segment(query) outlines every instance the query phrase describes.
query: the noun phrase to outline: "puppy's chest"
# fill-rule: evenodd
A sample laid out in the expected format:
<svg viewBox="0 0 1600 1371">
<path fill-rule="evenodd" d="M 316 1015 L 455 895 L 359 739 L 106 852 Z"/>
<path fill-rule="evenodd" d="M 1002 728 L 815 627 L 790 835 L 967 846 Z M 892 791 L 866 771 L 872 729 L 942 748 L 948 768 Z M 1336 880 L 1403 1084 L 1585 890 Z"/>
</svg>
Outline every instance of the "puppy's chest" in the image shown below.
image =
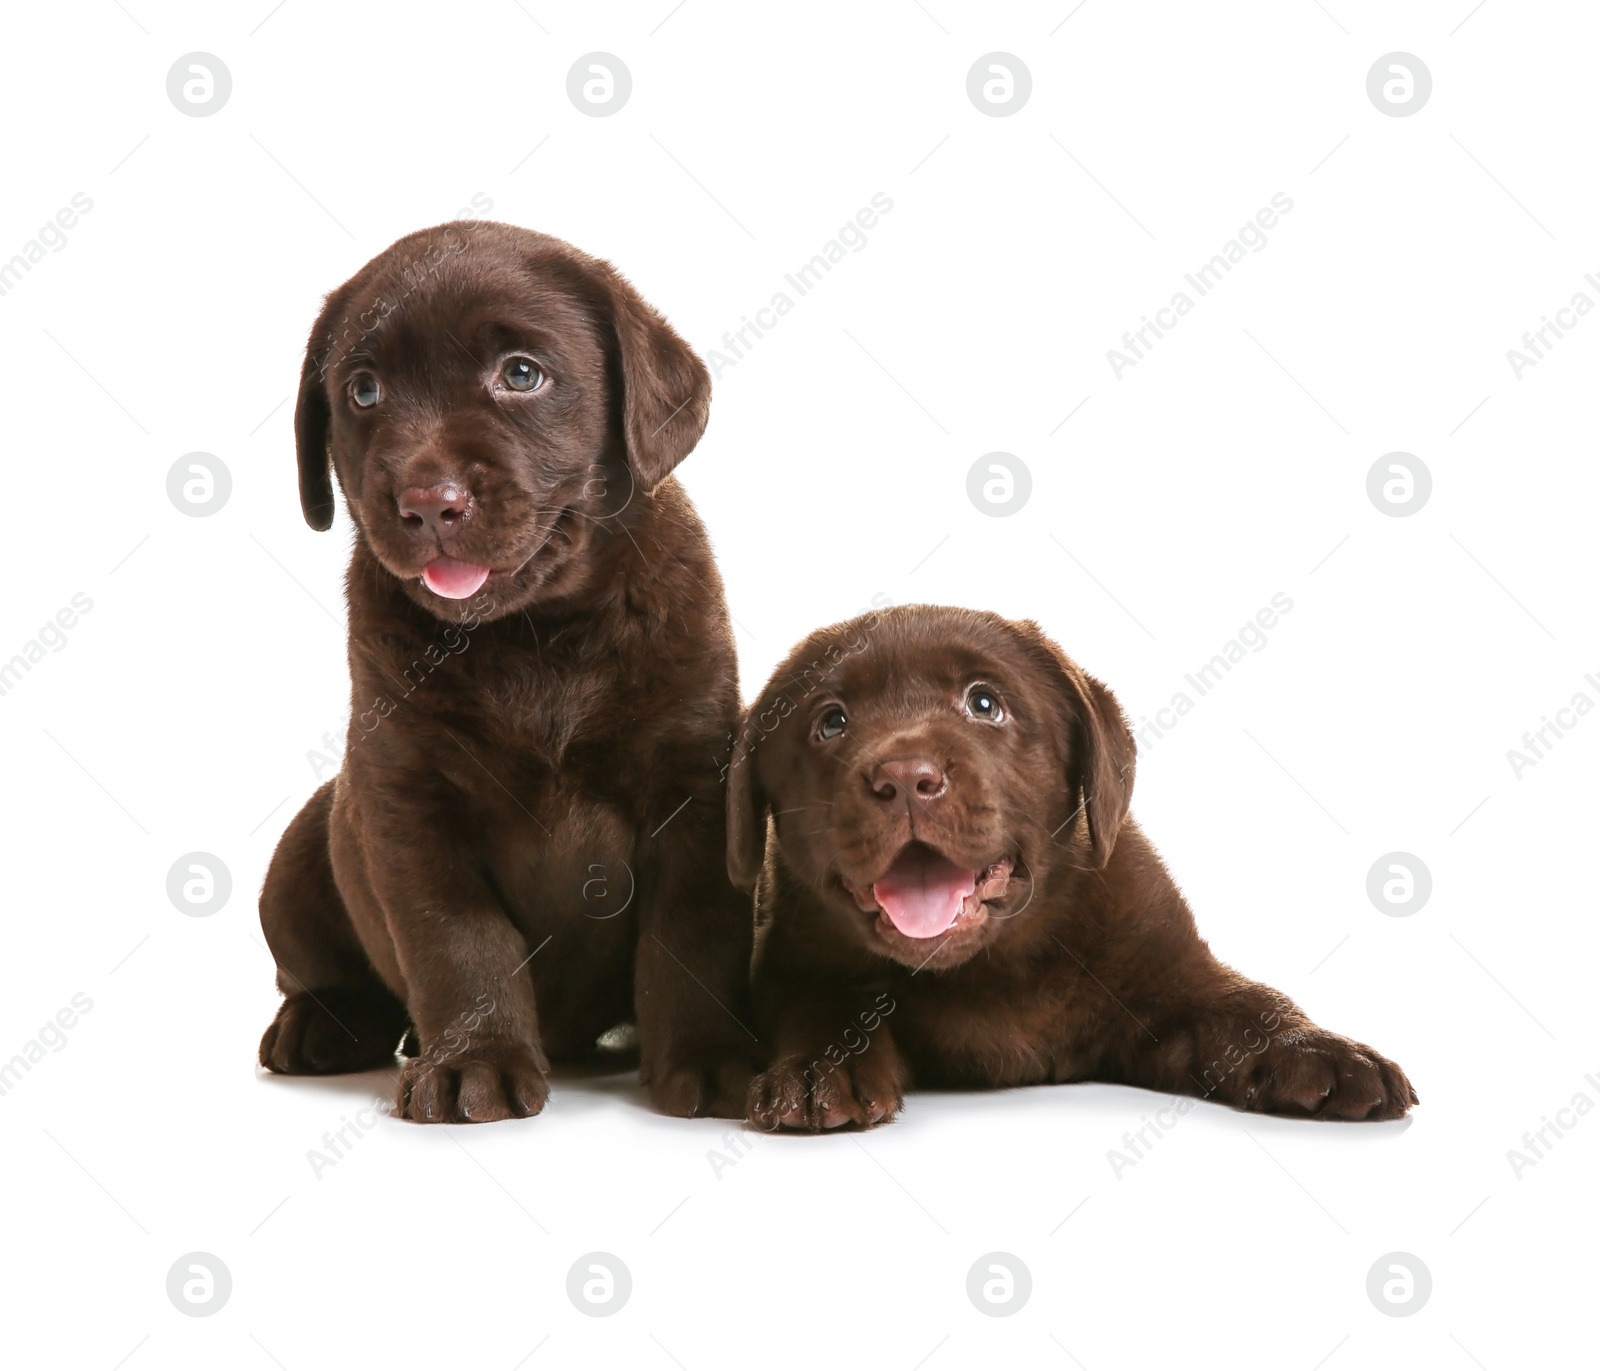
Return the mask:
<svg viewBox="0 0 1600 1371">
<path fill-rule="evenodd" d="M 646 743 L 657 711 L 646 708 L 653 671 L 643 653 L 603 653 L 568 650 L 558 641 L 538 649 L 524 644 L 468 663 L 468 689 L 463 697 L 472 707 L 475 729 L 487 744 L 519 759 L 557 769 L 583 765 L 586 757 L 618 758 Z"/>
<path fill-rule="evenodd" d="M 626 693 L 618 681 L 594 669 L 553 670 L 537 669 L 504 674 L 482 689 L 479 713 L 481 728 L 487 740 L 506 751 L 558 768 L 573 760 L 571 754 L 599 742 L 620 740 L 627 731 Z"/>
<path fill-rule="evenodd" d="M 530 936 L 581 928 L 588 942 L 604 945 L 633 926 L 639 883 L 638 835 L 631 817 L 620 809 L 581 795 L 569 795 L 558 805 L 541 807 L 542 820 L 530 814 L 506 814 L 483 834 L 485 860 L 512 919 Z"/>
<path fill-rule="evenodd" d="M 1047 980 L 934 980 L 906 997 L 905 1012 L 896 1028 L 896 1038 L 923 1084 L 1012 1086 L 1080 1078 L 1091 1066 L 1090 1056 L 1077 1046 L 1079 1009 L 1059 983 Z"/>
</svg>

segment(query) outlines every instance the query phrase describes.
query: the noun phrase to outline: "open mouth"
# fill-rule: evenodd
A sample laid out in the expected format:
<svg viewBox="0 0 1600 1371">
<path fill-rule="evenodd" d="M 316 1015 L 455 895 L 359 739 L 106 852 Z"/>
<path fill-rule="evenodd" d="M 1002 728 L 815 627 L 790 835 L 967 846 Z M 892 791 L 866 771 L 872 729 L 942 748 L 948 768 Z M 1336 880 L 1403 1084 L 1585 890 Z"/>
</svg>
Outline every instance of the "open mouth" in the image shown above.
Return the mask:
<svg viewBox="0 0 1600 1371">
<path fill-rule="evenodd" d="M 494 573 L 494 568 L 441 554 L 423 567 L 420 578 L 427 589 L 444 598 L 463 601 L 478 593 Z M 573 542 L 572 531 L 576 516 L 571 508 L 564 508 L 545 532 L 544 540 L 507 575 L 515 576 L 546 548 L 558 534 L 568 545 Z"/>
<path fill-rule="evenodd" d="M 846 886 L 862 911 L 880 914 L 880 931 L 884 923 L 903 936 L 923 940 L 937 938 L 960 927 L 971 927 L 983 919 L 983 906 L 1004 896 L 1015 863 L 1011 857 L 1003 857 L 981 870 L 963 867 L 923 843 L 914 841 L 903 848 L 885 872 L 869 886 Z"/>
</svg>

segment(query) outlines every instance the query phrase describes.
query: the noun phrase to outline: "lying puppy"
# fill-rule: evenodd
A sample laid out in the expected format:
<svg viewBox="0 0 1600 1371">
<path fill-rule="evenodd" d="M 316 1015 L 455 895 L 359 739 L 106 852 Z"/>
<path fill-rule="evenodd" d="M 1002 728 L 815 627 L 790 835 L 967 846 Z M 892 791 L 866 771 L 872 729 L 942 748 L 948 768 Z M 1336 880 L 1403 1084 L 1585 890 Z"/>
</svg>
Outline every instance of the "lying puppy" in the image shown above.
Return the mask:
<svg viewBox="0 0 1600 1371">
<path fill-rule="evenodd" d="M 403 238 L 329 296 L 305 355 L 295 420 L 302 508 L 312 528 L 327 530 L 333 517 L 330 454 L 356 529 L 347 585 L 352 711 L 343 770 L 314 794 L 279 842 L 259 907 L 285 999 L 259 1048 L 262 1065 L 286 1074 L 355 1071 L 389 1063 L 407 1035 L 396 1109 L 414 1121 L 480 1121 L 536 1114 L 547 1099 L 547 1059 L 582 1056 L 619 1021 L 638 1021 L 641 1077 L 668 1113 L 741 1116 L 752 1063 L 745 1016 L 751 908 L 726 877 L 721 758 L 738 718 L 736 659 L 720 581 L 703 529 L 671 471 L 694 447 L 708 418 L 709 376 L 691 350 L 610 266 L 547 236 L 495 223 L 454 223 Z"/>
<path fill-rule="evenodd" d="M 960 609 L 911 605 L 820 630 L 799 645 L 748 711 L 729 773 L 728 864 L 735 883 L 758 894 L 754 1003 L 773 1064 L 751 1083 L 748 1118 L 766 1130 L 870 1126 L 895 1118 L 908 1085 L 990 1087 L 1095 1079 L 1213 1098 L 1241 1109 L 1341 1119 L 1393 1119 L 1418 1100 L 1402 1070 L 1367 1047 L 1319 1028 L 1284 995 L 1220 965 L 1198 935 L 1189 909 L 1152 847 L 1128 817 L 1136 745 L 1111 693 L 1066 658 L 1033 624 Z"/>
</svg>

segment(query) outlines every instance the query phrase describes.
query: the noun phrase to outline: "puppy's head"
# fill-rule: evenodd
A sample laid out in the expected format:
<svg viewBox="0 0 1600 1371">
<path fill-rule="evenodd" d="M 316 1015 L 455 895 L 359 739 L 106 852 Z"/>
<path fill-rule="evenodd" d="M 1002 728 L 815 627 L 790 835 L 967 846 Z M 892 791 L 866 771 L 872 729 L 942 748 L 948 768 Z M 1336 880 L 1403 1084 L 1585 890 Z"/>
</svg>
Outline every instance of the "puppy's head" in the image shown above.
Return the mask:
<svg viewBox="0 0 1600 1371">
<path fill-rule="evenodd" d="M 610 520 L 626 520 L 693 447 L 706 425 L 710 379 L 695 354 L 610 266 L 548 236 L 500 224 L 460 221 L 404 237 L 330 295 L 307 343 L 295 419 L 302 509 L 312 528 L 327 529 L 334 516 L 330 458 L 361 539 L 412 599 L 443 619 L 458 617 L 456 602 L 476 595 L 475 611 L 490 618 L 583 590 Z"/>
<path fill-rule="evenodd" d="M 1064 656 L 1034 624 L 961 609 L 908 605 L 821 630 L 799 645 L 749 709 L 728 776 L 728 856 L 734 884 L 752 891 L 764 859 L 770 813 L 782 866 L 817 896 L 843 937 L 909 966 L 948 970 L 1022 927 L 1030 904 L 1060 867 L 1104 866 L 1127 814 L 1136 748 L 1121 711 L 1108 691 Z"/>
</svg>

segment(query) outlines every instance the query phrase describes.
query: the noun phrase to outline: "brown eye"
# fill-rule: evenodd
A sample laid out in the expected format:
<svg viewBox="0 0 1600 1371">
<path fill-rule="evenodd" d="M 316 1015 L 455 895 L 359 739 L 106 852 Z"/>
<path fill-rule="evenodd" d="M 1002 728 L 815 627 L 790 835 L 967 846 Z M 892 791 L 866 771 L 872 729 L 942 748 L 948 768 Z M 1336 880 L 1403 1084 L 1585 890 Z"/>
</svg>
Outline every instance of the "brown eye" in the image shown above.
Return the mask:
<svg viewBox="0 0 1600 1371">
<path fill-rule="evenodd" d="M 538 389 L 544 378 L 542 371 L 531 359 L 524 356 L 517 356 L 506 361 L 500 373 L 502 381 L 508 389 L 518 392 L 527 393 Z"/>
<path fill-rule="evenodd" d="M 351 401 L 357 408 L 368 409 L 376 405 L 381 397 L 381 390 L 377 379 L 368 373 L 360 373 L 350 382 L 349 391 Z"/>
<path fill-rule="evenodd" d="M 997 694 L 991 689 L 982 685 L 972 686 L 968 693 L 965 702 L 966 712 L 972 717 L 990 722 L 1000 722 L 1005 716 L 1003 707 Z"/>
<path fill-rule="evenodd" d="M 846 728 L 847 720 L 844 712 L 839 706 L 831 706 L 823 712 L 819 718 L 816 731 L 819 739 L 823 741 L 829 741 L 843 734 Z"/>
</svg>

